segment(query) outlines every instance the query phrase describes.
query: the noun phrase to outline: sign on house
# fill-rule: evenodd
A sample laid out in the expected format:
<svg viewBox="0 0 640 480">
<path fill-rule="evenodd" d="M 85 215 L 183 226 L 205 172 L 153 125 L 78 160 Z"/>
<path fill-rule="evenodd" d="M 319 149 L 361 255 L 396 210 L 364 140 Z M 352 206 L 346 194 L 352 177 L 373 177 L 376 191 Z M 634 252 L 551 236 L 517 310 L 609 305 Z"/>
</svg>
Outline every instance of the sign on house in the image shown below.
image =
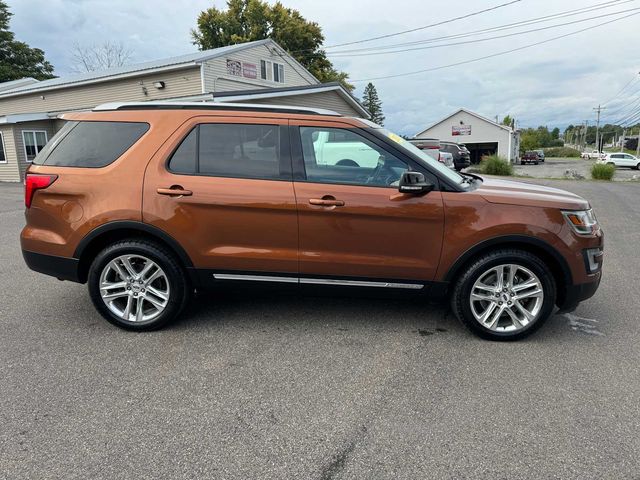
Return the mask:
<svg viewBox="0 0 640 480">
<path fill-rule="evenodd" d="M 240 60 L 227 59 L 226 64 L 227 74 L 235 76 L 240 76 L 253 79 L 257 78 L 257 65 L 255 64 L 244 62 L 238 61 Z"/>
<path fill-rule="evenodd" d="M 471 134 L 471 125 L 456 125 L 452 126 L 452 136 L 472 135 Z"/>
</svg>

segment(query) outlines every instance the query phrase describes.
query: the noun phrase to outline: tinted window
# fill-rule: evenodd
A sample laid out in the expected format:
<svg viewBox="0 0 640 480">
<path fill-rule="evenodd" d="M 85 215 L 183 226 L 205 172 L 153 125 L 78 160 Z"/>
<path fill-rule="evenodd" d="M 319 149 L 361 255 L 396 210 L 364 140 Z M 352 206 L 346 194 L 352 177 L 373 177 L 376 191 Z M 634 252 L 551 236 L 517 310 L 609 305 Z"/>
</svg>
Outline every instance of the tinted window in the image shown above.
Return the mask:
<svg viewBox="0 0 640 480">
<path fill-rule="evenodd" d="M 352 130 L 317 127 L 300 127 L 300 132 L 307 180 L 312 182 L 350 184 L 372 186 L 396 186 L 403 172 L 408 169 L 407 164 L 391 154 Z M 334 141 L 337 137 L 341 141 Z"/>
<path fill-rule="evenodd" d="M 149 129 L 149 125 L 145 123 L 121 122 L 74 122 L 65 130 L 67 134 L 58 136 L 51 143 L 50 154 L 46 155 L 46 149 L 36 158 L 34 163 L 40 163 L 39 160 L 44 158 L 43 164 L 48 165 L 78 167 L 103 167 L 112 163 L 124 153 Z"/>
<path fill-rule="evenodd" d="M 191 174 L 196 173 L 197 155 L 197 141 L 198 129 L 194 128 L 182 142 L 178 148 L 174 153 L 169 163 L 169 168 L 172 172 Z"/>
<path fill-rule="evenodd" d="M 268 179 L 280 179 L 279 145 L 280 145 L 279 127 L 272 125 L 220 124 L 202 124 L 199 128 L 199 172 L 203 174 L 228 177 Z"/>
</svg>

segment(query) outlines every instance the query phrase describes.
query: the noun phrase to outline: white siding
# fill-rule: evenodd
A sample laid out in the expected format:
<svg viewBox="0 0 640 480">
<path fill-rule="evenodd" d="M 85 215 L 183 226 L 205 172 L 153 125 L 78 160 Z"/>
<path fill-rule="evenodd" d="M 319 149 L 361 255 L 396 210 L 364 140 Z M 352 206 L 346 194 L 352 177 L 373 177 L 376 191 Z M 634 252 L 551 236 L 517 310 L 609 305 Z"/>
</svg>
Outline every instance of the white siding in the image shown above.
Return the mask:
<svg viewBox="0 0 640 480">
<path fill-rule="evenodd" d="M 0 163 L 0 181 L 5 181 L 18 182 L 21 180 L 17 160 L 13 129 L 15 125 L 5 125 L 0 127 L 0 131 L 4 140 L 5 156 L 7 163 Z"/>
<path fill-rule="evenodd" d="M 102 103 L 118 101 L 138 101 L 155 100 L 200 94 L 202 90 L 200 67 L 191 67 L 186 69 L 149 75 L 142 75 L 125 79 L 107 81 L 81 86 L 61 88 L 60 89 L 4 98 L 0 97 L 0 115 L 24 113 L 51 112 L 85 109 L 90 109 Z M 152 84 L 157 81 L 165 81 L 165 88 L 157 89 Z M 144 86 L 148 92 L 146 96 L 143 91 Z"/>
<path fill-rule="evenodd" d="M 273 88 L 309 85 L 320 83 L 301 66 L 285 53 L 281 55 L 274 54 L 266 45 L 258 45 L 258 46 L 206 61 L 203 65 L 204 75 L 205 92 L 216 92 L 238 90 L 246 90 L 260 88 Z M 260 79 L 260 59 L 278 62 L 285 65 L 284 84 Z M 227 59 L 255 64 L 257 68 L 257 78 L 253 79 L 227 74 Z"/>
<path fill-rule="evenodd" d="M 39 121 L 37 122 L 27 122 L 14 125 L 13 132 L 13 140 L 14 138 L 17 159 L 17 163 L 19 170 L 19 180 L 24 179 L 24 173 L 30 162 L 27 162 L 22 131 L 46 131 L 47 135 L 47 141 L 51 140 L 56 131 L 54 121 Z"/>
<path fill-rule="evenodd" d="M 316 93 L 301 95 L 284 96 L 272 98 L 249 100 L 242 103 L 253 103 L 277 105 L 295 106 L 315 108 L 329 109 L 346 116 L 352 116 L 359 117 L 363 115 L 357 111 L 338 94 L 334 91 Z"/>
<path fill-rule="evenodd" d="M 494 124 L 463 111 L 455 114 L 441 122 L 417 134 L 416 137 L 429 138 L 436 138 L 442 141 L 447 141 L 466 144 L 483 143 L 498 143 L 498 154 L 510 160 L 513 160 L 513 155 L 509 151 L 509 142 L 511 134 L 509 131 Z M 471 127 L 471 135 L 452 136 L 452 126 L 460 126 L 463 124 Z"/>
</svg>

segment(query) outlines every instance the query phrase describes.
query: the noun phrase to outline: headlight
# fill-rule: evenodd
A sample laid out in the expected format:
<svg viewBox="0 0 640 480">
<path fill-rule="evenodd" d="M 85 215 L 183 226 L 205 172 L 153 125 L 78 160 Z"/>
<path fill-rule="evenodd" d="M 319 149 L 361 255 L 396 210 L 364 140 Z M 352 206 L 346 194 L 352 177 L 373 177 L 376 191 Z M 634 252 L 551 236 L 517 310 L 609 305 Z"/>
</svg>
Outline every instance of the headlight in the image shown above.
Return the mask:
<svg viewBox="0 0 640 480">
<path fill-rule="evenodd" d="M 578 235 L 588 235 L 588 236 L 596 234 L 599 229 L 598 223 L 592 209 L 579 211 L 563 211 L 562 214 L 570 225 Z"/>
</svg>

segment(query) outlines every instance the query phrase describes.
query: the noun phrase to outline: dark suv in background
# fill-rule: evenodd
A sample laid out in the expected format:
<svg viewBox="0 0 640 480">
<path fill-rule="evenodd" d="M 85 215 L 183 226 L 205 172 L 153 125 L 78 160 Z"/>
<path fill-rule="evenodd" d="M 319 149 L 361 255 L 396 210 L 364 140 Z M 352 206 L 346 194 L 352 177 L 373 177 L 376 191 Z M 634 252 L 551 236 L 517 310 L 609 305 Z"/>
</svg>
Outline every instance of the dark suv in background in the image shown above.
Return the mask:
<svg viewBox="0 0 640 480">
<path fill-rule="evenodd" d="M 460 171 L 462 169 L 470 166 L 470 153 L 468 149 L 462 144 L 458 144 L 453 142 L 441 142 L 441 150 L 453 154 L 453 159 L 454 165 L 456 170 Z"/>
</svg>

